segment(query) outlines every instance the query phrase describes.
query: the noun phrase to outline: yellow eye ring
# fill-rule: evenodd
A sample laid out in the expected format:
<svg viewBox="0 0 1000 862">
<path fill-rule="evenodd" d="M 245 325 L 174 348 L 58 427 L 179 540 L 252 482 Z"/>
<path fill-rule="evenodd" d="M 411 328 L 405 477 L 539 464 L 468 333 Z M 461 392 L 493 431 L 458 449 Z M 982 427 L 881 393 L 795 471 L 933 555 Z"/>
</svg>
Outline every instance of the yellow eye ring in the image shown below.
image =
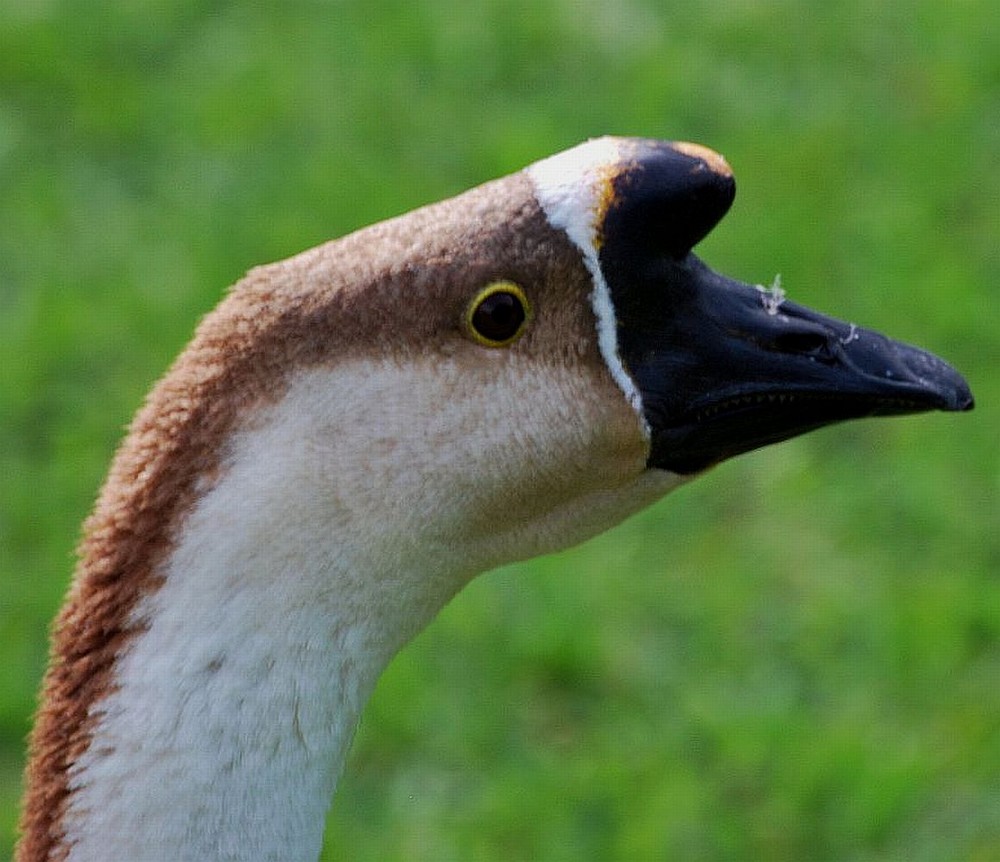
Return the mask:
<svg viewBox="0 0 1000 862">
<path fill-rule="evenodd" d="M 533 318 L 533 311 L 530 301 L 520 286 L 511 281 L 501 280 L 489 284 L 480 290 L 472 300 L 467 308 L 464 320 L 467 332 L 479 344 L 489 347 L 502 347 L 511 344 L 522 335 Z"/>
</svg>

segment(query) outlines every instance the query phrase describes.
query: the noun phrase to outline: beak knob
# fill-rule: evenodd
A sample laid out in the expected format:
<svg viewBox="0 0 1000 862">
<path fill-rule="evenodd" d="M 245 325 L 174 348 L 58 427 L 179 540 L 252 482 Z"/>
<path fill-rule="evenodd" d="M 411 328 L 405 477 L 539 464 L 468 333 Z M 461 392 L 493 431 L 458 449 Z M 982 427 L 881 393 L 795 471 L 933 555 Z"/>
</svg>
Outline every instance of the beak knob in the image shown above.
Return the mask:
<svg viewBox="0 0 1000 862">
<path fill-rule="evenodd" d="M 640 139 L 632 142 L 619 170 L 611 181 L 612 193 L 603 223 L 603 239 L 606 244 L 627 239 L 629 244 L 646 254 L 665 254 L 679 261 L 713 229 L 729 209 L 735 196 L 735 181 L 729 166 L 720 155 L 703 146 L 681 142 L 664 142 Z"/>
</svg>

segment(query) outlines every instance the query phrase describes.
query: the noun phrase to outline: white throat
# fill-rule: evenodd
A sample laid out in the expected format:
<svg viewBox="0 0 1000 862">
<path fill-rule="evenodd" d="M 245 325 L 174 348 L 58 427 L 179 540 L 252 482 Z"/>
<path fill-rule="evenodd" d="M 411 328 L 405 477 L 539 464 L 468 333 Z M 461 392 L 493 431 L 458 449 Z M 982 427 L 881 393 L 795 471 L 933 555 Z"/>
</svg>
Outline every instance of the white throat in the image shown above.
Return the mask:
<svg viewBox="0 0 1000 862">
<path fill-rule="evenodd" d="M 387 662 L 474 574 L 497 564 L 579 542 L 648 504 L 681 480 L 657 471 L 615 486 L 599 475 L 570 502 L 546 510 L 535 482 L 525 482 L 525 500 L 492 501 L 478 498 L 480 484 L 462 475 L 462 453 L 435 445 L 434 438 L 462 421 L 420 390 L 429 378 L 448 382 L 447 362 L 432 365 L 363 362 L 332 375 L 320 369 L 300 375 L 283 399 L 234 436 L 221 477 L 188 515 L 162 573 L 164 584 L 139 604 L 134 615 L 148 627 L 117 662 L 112 693 L 98 703 L 92 745 L 74 768 L 66 829 L 71 862 L 123 859 L 133 862 L 314 861 L 320 851 L 325 815 L 361 710 Z M 521 452 L 512 452 L 509 464 L 499 446 L 495 469 L 537 471 Z M 469 528 L 468 511 L 482 511 L 488 520 L 481 534 Z M 411 478 L 444 473 L 436 485 Z M 439 405 L 414 423 L 413 411 Z M 509 428 L 497 427 L 498 440 L 511 435 Z"/>
</svg>

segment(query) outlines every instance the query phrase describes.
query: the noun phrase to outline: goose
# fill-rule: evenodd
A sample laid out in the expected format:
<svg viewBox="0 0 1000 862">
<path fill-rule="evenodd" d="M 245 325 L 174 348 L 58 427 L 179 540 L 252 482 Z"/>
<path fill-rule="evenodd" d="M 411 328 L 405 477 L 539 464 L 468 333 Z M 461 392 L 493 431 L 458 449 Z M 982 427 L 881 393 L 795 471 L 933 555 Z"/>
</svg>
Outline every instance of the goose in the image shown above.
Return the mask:
<svg viewBox="0 0 1000 862">
<path fill-rule="evenodd" d="M 955 369 L 926 352 L 785 300 L 781 292 L 730 280 L 712 270 L 690 251 L 728 211 L 736 189 L 725 159 L 700 145 L 644 139 L 598 138 L 459 195 L 249 272 L 206 318 L 132 421 L 85 527 L 75 575 L 53 631 L 52 654 L 30 743 L 18 862 L 316 860 L 324 822 L 355 726 L 380 671 L 476 573 L 569 546 L 614 525 L 724 459 L 842 420 L 973 407 L 970 389 Z"/>
</svg>

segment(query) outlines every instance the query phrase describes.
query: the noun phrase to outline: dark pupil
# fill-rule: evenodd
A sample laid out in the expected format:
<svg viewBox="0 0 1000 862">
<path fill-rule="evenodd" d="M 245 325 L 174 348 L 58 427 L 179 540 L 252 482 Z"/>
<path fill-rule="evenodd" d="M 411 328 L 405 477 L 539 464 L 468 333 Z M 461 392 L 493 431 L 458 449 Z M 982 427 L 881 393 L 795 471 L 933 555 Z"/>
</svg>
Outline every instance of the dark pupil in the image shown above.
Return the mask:
<svg viewBox="0 0 1000 862">
<path fill-rule="evenodd" d="M 518 297 L 511 293 L 499 291 L 485 298 L 474 312 L 472 319 L 472 323 L 478 333 L 485 338 L 494 341 L 504 341 L 513 337 L 518 331 L 525 319 L 525 311 Z"/>
</svg>

